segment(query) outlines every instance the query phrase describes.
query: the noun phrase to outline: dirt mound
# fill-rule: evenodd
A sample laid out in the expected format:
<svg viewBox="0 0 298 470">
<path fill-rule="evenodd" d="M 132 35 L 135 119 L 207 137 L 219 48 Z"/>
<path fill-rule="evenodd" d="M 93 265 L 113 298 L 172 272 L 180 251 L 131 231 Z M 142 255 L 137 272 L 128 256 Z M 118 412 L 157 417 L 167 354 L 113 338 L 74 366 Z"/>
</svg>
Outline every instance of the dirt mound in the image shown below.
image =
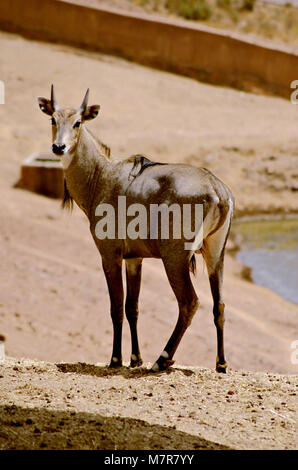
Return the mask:
<svg viewBox="0 0 298 470">
<path fill-rule="evenodd" d="M 66 363 L 52 364 L 28 360 L 17 360 L 10 358 L 0 366 L 0 449 L 173 449 L 295 449 L 298 445 L 296 429 L 297 419 L 297 376 L 286 376 L 271 374 L 230 371 L 225 376 L 208 369 L 173 367 L 163 373 L 153 374 L 148 367 L 133 369 L 125 367 L 112 371 L 102 364 Z"/>
</svg>

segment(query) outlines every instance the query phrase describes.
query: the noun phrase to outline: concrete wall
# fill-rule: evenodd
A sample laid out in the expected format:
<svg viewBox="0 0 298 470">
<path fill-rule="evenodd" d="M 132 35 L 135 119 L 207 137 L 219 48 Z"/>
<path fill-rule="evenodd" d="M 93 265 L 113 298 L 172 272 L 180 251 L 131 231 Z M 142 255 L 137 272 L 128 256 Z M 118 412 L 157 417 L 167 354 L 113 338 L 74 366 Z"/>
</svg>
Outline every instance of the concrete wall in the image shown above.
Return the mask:
<svg viewBox="0 0 298 470">
<path fill-rule="evenodd" d="M 19 181 L 15 185 L 15 187 L 25 189 L 51 197 L 58 198 L 62 198 L 64 194 L 64 178 L 62 166 L 60 160 L 56 158 L 54 154 L 33 154 L 24 161 L 21 167 L 21 173 Z"/>
<path fill-rule="evenodd" d="M 70 1 L 48 0 L 0 0 L 0 28 L 8 31 L 21 33 L 28 37 L 65 43 L 75 46 L 121 56 L 140 63 L 186 75 L 208 82 L 221 85 L 227 85 L 251 91 L 260 91 L 290 98 L 290 83 L 298 78 L 298 55 L 281 48 L 274 49 L 259 42 L 253 43 L 201 25 L 189 26 L 183 22 L 165 19 L 159 20 L 152 16 L 126 13 L 114 10 L 91 8 Z"/>
</svg>

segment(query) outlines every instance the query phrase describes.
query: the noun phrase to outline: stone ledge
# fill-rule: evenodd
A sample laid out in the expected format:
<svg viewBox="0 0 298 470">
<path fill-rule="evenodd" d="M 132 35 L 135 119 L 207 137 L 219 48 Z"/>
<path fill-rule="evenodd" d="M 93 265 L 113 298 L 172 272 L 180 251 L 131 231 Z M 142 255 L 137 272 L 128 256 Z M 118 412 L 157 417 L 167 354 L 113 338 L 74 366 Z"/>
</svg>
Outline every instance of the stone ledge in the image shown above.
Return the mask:
<svg viewBox="0 0 298 470">
<path fill-rule="evenodd" d="M 64 190 L 64 179 L 62 166 L 59 159 L 54 156 L 54 154 L 42 153 L 35 153 L 24 160 L 24 161 L 21 167 L 21 172 L 20 179 L 15 186 L 16 187 L 29 190 L 37 193 L 56 198 L 62 198 Z"/>
</svg>

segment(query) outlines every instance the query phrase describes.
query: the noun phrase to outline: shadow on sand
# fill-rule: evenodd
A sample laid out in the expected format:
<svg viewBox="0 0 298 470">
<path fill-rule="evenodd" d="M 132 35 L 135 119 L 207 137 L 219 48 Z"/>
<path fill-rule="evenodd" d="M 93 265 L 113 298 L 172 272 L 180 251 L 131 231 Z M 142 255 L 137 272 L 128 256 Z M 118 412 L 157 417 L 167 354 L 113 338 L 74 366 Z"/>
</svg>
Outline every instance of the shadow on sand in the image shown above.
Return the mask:
<svg viewBox="0 0 298 470">
<path fill-rule="evenodd" d="M 40 449 L 107 450 L 215 450 L 227 450 L 227 447 L 184 432 L 179 431 L 174 428 L 149 423 L 138 419 L 118 417 L 108 417 L 96 414 L 82 412 L 36 408 L 25 408 L 13 405 L 0 406 L 0 449 L 36 450 Z"/>
<path fill-rule="evenodd" d="M 147 376 L 157 376 L 161 374 L 170 374 L 174 372 L 181 371 L 184 375 L 189 376 L 194 374 L 193 370 L 175 367 L 175 368 L 170 367 L 164 371 L 158 372 L 152 372 L 149 368 L 142 366 L 143 367 L 132 368 L 125 366 L 114 368 L 110 368 L 106 365 L 95 365 L 83 363 L 77 362 L 79 363 L 55 363 L 56 366 L 60 372 L 69 373 L 69 372 L 84 375 L 90 375 L 100 377 L 106 377 L 111 376 L 120 375 L 127 379 L 142 377 Z"/>
</svg>

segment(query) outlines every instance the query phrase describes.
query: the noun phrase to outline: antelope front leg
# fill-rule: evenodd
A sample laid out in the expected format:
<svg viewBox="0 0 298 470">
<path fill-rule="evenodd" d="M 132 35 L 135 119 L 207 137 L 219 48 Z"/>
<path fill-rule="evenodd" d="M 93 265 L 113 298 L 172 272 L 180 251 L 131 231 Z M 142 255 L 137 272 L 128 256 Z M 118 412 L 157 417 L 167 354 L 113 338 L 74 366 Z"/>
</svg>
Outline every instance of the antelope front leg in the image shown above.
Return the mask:
<svg viewBox="0 0 298 470">
<path fill-rule="evenodd" d="M 122 259 L 120 264 L 115 261 L 113 265 L 111 262 L 103 261 L 103 267 L 107 282 L 109 291 L 111 311 L 111 316 L 113 324 L 113 348 L 111 360 L 109 367 L 122 367 L 122 335 L 123 313 L 123 294 L 122 271 Z"/>
<path fill-rule="evenodd" d="M 142 259 L 138 258 L 136 259 L 132 259 L 126 260 L 126 269 L 127 289 L 127 293 L 125 305 L 125 311 L 127 319 L 129 323 L 131 334 L 132 351 L 131 356 L 130 366 L 133 367 L 141 366 L 143 362 L 141 356 L 139 349 L 137 329 L 138 309 L 138 301 L 140 289 L 141 277 L 142 263 Z"/>
</svg>

